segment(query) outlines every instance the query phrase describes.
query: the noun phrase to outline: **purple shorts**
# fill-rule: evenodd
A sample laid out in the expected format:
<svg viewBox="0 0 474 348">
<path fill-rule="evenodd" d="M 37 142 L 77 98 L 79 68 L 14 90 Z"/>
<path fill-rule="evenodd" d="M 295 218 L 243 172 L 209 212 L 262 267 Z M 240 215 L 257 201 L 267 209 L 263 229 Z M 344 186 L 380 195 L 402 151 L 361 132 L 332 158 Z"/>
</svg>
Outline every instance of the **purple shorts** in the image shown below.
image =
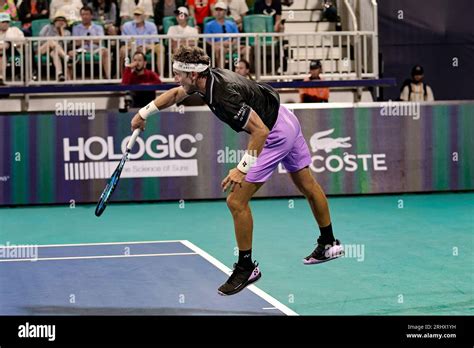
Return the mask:
<svg viewBox="0 0 474 348">
<path fill-rule="evenodd" d="M 298 120 L 295 115 L 284 106 L 280 106 L 277 120 L 273 128 L 267 138 L 262 151 L 258 157 L 256 164 L 250 169 L 246 176 L 246 182 L 258 183 L 267 181 L 280 162 L 282 163 L 288 172 L 295 172 L 309 166 L 311 162 L 311 155 L 309 149 L 301 131 L 301 127 Z"/>
</svg>

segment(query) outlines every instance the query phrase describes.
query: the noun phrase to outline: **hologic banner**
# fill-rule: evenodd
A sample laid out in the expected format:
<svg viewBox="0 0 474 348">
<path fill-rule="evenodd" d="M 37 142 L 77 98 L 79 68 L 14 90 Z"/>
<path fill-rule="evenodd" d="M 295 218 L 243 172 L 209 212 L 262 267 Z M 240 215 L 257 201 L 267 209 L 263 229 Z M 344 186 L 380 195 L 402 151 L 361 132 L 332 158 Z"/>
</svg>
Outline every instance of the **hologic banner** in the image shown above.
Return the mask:
<svg viewBox="0 0 474 348">
<path fill-rule="evenodd" d="M 300 121 L 313 157 L 311 169 L 326 192 L 333 195 L 460 190 L 474 190 L 474 104 L 421 106 L 419 117 L 395 116 L 390 110 L 372 107 L 294 110 Z M 92 117 L 78 116 L 56 116 L 52 114 L 40 114 L 0 116 L 0 205 L 81 202 L 96 202 L 106 181 L 117 164 L 130 134 L 129 122 L 133 114 L 101 112 Z M 244 133 L 237 134 L 219 120 L 209 111 L 193 112 L 163 112 L 160 116 L 149 118 L 146 132 L 139 138 L 133 150 L 132 160 L 126 164 L 120 183 L 113 197 L 113 201 L 134 201 L 224 198 L 219 185 L 230 169 L 236 166 L 247 144 L 248 136 Z M 299 195 L 281 165 L 257 194 L 262 197 Z"/>
</svg>

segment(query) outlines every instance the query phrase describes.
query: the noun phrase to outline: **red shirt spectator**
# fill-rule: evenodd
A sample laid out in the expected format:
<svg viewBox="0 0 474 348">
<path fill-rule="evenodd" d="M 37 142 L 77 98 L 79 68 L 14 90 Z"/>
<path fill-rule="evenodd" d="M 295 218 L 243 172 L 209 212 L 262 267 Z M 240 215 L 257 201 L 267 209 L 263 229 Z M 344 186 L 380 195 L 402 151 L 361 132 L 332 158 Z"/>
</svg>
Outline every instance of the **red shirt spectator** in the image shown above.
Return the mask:
<svg viewBox="0 0 474 348">
<path fill-rule="evenodd" d="M 208 16 L 212 16 L 211 7 L 211 6 L 215 4 L 217 0 L 188 0 L 188 4 L 190 12 L 190 15 L 195 17 L 196 22 L 202 30 L 203 24 L 204 18 Z"/>
<path fill-rule="evenodd" d="M 141 52 L 136 52 L 133 57 L 133 62 L 124 69 L 122 80 L 122 84 L 127 85 L 150 84 L 162 84 L 158 74 L 146 68 L 146 56 Z M 154 91 L 135 91 L 130 93 L 133 101 L 132 107 L 142 107 L 146 105 L 157 96 Z"/>
<path fill-rule="evenodd" d="M 317 88 L 313 87 L 314 88 L 300 88 L 300 103 L 311 103 L 328 102 L 329 98 L 329 88 L 321 87 Z M 318 60 L 314 60 L 316 61 L 311 61 L 310 66 L 310 75 L 305 78 L 304 81 L 321 80 L 320 74 L 322 71 L 322 63 Z"/>
<path fill-rule="evenodd" d="M 122 84 L 126 85 L 149 84 L 162 84 L 158 74 L 148 69 L 143 69 L 142 73 L 138 73 L 129 66 L 124 69 L 122 81 Z"/>
</svg>

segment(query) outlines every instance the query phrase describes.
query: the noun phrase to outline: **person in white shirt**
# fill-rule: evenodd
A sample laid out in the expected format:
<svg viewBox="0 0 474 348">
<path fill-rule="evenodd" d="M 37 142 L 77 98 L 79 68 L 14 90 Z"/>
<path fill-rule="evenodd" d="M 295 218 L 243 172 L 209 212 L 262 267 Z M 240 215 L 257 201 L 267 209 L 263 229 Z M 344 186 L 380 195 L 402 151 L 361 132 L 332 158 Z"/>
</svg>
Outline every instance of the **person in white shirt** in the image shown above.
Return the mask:
<svg viewBox="0 0 474 348">
<path fill-rule="evenodd" d="M 227 16 L 232 16 L 235 21 L 238 27 L 240 32 L 242 32 L 242 29 L 243 21 L 242 17 L 246 15 L 249 10 L 246 0 L 224 0 L 223 2 L 227 4 L 228 7 Z"/>
<path fill-rule="evenodd" d="M 9 14 L 5 13 L 0 13 L 0 85 L 4 85 L 4 68 L 6 64 L 7 57 L 12 53 L 11 45 L 17 49 L 21 49 L 24 41 L 24 34 L 21 30 L 16 27 L 10 27 L 11 18 Z"/>
<path fill-rule="evenodd" d="M 55 68 L 56 75 L 56 79 L 61 82 L 65 80 L 65 77 L 63 71 L 63 61 L 66 66 L 69 59 L 67 52 L 67 42 L 52 39 L 52 37 L 67 37 L 71 36 L 70 31 L 66 29 L 67 25 L 66 15 L 63 11 L 58 11 L 55 16 L 52 24 L 43 27 L 39 34 L 40 37 L 46 37 L 51 38 L 41 42 L 39 47 L 38 52 L 41 55 L 49 54 Z M 71 76 L 70 69 L 68 69 L 68 77 L 70 80 Z"/>
<path fill-rule="evenodd" d="M 55 14 L 59 11 L 63 12 L 66 16 L 66 18 L 69 24 L 81 20 L 80 11 L 83 6 L 82 0 L 52 0 L 50 4 L 50 20 L 53 21 Z"/>
<path fill-rule="evenodd" d="M 418 101 L 416 102 L 425 101 L 434 101 L 434 97 L 433 92 L 430 86 L 423 82 L 424 75 L 424 71 L 423 67 L 419 65 L 415 65 L 412 69 L 411 75 L 413 79 L 409 80 L 406 80 L 402 88 L 400 96 L 400 100 L 405 101 Z"/>
<path fill-rule="evenodd" d="M 178 25 L 171 26 L 168 30 L 167 35 L 172 36 L 181 35 L 185 35 L 191 39 L 184 38 L 171 40 L 172 50 L 173 54 L 181 45 L 188 46 L 196 46 L 196 40 L 192 40 L 191 38 L 198 35 L 198 30 L 195 28 L 188 25 L 189 12 L 186 7 L 179 7 L 175 12 Z"/>
<path fill-rule="evenodd" d="M 134 0 L 122 0 L 120 8 L 120 16 L 123 25 L 127 20 L 132 20 L 134 17 L 133 13 L 134 13 L 135 8 L 139 7 L 143 8 L 146 18 L 153 17 L 154 14 L 153 9 L 153 4 L 152 0 L 139 0 L 137 4 Z"/>
</svg>

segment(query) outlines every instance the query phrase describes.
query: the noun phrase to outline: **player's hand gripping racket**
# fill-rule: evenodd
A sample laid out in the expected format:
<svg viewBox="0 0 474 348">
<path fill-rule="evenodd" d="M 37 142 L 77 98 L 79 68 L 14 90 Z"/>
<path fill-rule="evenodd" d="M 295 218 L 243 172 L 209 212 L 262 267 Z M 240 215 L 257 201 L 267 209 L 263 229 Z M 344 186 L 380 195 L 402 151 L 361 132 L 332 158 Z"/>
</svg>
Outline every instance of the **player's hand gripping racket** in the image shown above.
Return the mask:
<svg viewBox="0 0 474 348">
<path fill-rule="evenodd" d="M 122 170 L 126 162 L 129 158 L 130 152 L 136 140 L 140 133 L 140 129 L 135 129 L 126 147 L 126 151 L 117 167 L 113 173 L 101 195 L 95 210 L 95 214 L 98 218 L 103 213 L 109 200 L 117 185 L 119 181 Z"/>
</svg>

